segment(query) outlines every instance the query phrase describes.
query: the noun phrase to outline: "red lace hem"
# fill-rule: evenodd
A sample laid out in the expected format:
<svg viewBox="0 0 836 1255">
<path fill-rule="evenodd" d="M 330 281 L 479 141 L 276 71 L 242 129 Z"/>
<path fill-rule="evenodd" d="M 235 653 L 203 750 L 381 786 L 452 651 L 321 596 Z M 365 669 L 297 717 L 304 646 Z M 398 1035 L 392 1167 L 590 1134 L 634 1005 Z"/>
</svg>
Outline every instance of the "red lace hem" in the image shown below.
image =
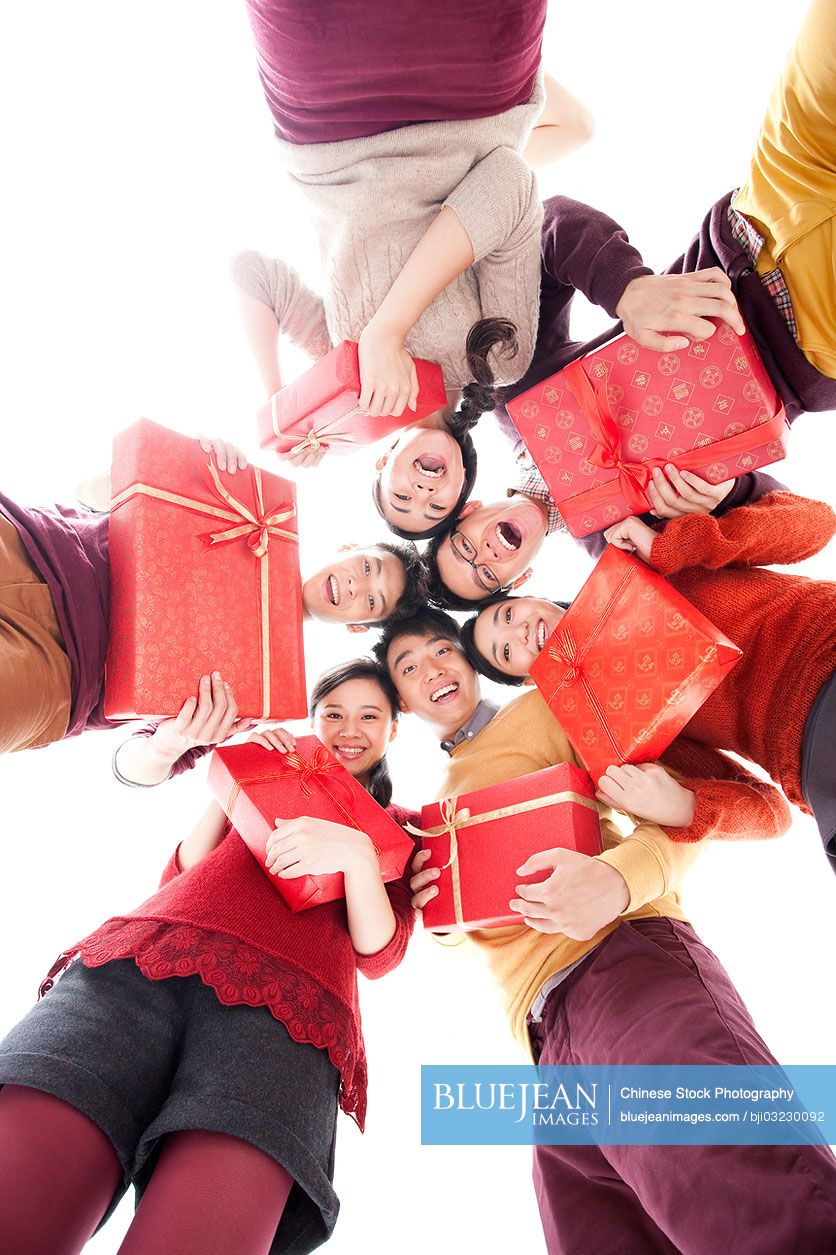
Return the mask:
<svg viewBox="0 0 836 1255">
<path fill-rule="evenodd" d="M 265 1006 L 285 1027 L 293 1040 L 326 1050 L 341 1079 L 339 1100 L 341 1109 L 363 1130 L 366 1110 L 367 1067 L 363 1039 L 351 1011 L 314 981 L 308 974 L 236 938 L 192 926 L 133 918 L 114 918 L 58 958 L 38 990 L 41 997 L 74 959 L 79 958 L 88 967 L 97 967 L 117 959 L 132 958 L 144 976 L 151 980 L 198 975 L 224 1005 Z"/>
</svg>

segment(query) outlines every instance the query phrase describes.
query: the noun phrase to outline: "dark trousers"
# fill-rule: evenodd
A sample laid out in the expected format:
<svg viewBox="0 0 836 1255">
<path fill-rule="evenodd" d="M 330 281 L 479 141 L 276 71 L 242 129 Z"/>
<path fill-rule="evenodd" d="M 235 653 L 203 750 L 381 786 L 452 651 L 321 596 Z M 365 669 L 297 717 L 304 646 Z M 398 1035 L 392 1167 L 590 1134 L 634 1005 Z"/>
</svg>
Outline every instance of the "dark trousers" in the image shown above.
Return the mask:
<svg viewBox="0 0 836 1255">
<path fill-rule="evenodd" d="M 802 790 L 806 801 L 813 811 L 831 867 L 836 873 L 836 671 L 819 691 L 805 723 L 802 750 Z"/>
<path fill-rule="evenodd" d="M 534 1151 L 534 1182 L 549 1255 L 768 1255 L 833 1255 L 836 1250 L 836 1160 L 825 1146 L 615 1146 L 537 1146 Z M 660 918 L 622 923 L 548 998 L 541 1023 L 529 1026 L 536 1059 L 543 1064 L 776 1064 L 721 963 L 686 923 Z"/>
</svg>

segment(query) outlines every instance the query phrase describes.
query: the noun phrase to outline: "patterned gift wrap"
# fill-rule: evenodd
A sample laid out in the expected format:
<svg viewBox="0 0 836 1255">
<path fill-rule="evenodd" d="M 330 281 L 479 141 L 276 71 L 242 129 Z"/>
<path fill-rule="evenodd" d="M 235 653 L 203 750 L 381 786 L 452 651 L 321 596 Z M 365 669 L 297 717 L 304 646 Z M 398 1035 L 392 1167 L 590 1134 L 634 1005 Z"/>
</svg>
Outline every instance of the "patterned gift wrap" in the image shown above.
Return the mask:
<svg viewBox="0 0 836 1255">
<path fill-rule="evenodd" d="M 508 403 L 508 410 L 572 535 L 582 537 L 652 508 L 646 493 L 653 469 L 671 463 L 712 483 L 726 481 L 778 461 L 785 456 L 789 429 L 785 412 L 748 331 L 740 338 L 725 324 L 717 324 L 717 332 L 708 339 L 691 341 L 687 350 L 661 353 L 641 347 L 627 335 L 619 336 Z"/>
<path fill-rule="evenodd" d="M 358 446 L 370 444 L 446 406 L 447 401 L 441 369 L 437 364 L 414 358 L 419 384 L 419 394 L 415 409 L 405 409 L 401 416 L 372 417 L 359 409 L 360 377 L 357 343 L 345 341 L 332 350 L 296 380 L 273 395 L 268 403 L 257 412 L 260 446 L 284 453 L 301 453 L 322 448 L 332 452 L 348 453 Z"/>
<path fill-rule="evenodd" d="M 472 929 L 521 924 L 523 917 L 509 909 L 508 902 L 516 896 L 515 885 L 544 880 L 543 872 L 521 878 L 515 870 L 533 854 L 560 847 L 593 856 L 603 850 L 595 792 L 588 775 L 573 764 L 564 763 L 521 777 L 422 807 L 421 833 L 422 847 L 430 849 L 432 857 L 424 866 L 441 868 L 441 875 L 435 883 L 440 892 L 423 907 L 423 925 L 429 929 Z"/>
<path fill-rule="evenodd" d="M 600 559 L 532 666 L 531 676 L 592 777 L 596 782 L 610 765 L 655 761 L 685 726 L 741 656 L 741 651 L 663 578 L 638 559 L 610 545 Z"/>
<path fill-rule="evenodd" d="M 208 785 L 272 884 L 290 909 L 295 912 L 345 897 L 344 876 L 340 873 L 282 879 L 266 870 L 266 848 L 276 820 L 310 816 L 346 825 L 370 837 L 378 856 L 383 880 L 387 882 L 400 878 L 415 847 L 411 838 L 314 736 L 298 739 L 295 752 L 286 754 L 251 743 L 217 748 L 211 756 Z"/>
<path fill-rule="evenodd" d="M 176 715 L 188 695 L 195 694 L 200 677 L 217 669 L 232 686 L 241 717 L 302 718 L 307 712 L 302 635 L 302 608 L 294 484 L 252 466 L 233 475 L 221 473 L 197 442 L 143 418 L 115 438 L 113 467 L 113 495 L 109 526 L 111 597 L 105 711 L 110 719 Z"/>
</svg>

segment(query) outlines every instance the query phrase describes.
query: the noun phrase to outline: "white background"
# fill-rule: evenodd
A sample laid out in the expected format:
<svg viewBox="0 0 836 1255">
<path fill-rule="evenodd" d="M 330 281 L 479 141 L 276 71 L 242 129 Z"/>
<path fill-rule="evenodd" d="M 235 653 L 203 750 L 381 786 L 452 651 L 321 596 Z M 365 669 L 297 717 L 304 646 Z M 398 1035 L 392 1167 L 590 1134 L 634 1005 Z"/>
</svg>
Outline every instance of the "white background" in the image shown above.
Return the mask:
<svg viewBox="0 0 836 1255">
<path fill-rule="evenodd" d="M 3 491 L 23 502 L 70 501 L 76 481 L 108 463 L 111 435 L 141 414 L 184 430 L 225 434 L 255 454 L 253 407 L 261 399 L 239 335 L 227 278 L 228 258 L 242 246 L 282 252 L 316 281 L 316 256 L 303 218 L 282 186 L 242 5 L 200 0 L 65 4 L 14 5 L 0 44 L 3 134 L 3 369 L 0 385 Z M 545 42 L 546 66 L 590 106 L 599 124 L 593 144 L 540 179 L 543 195 L 560 190 L 603 207 L 624 224 L 650 264 L 660 269 L 685 247 L 711 204 L 740 180 L 761 113 L 803 12 L 802 4 L 604 3 L 553 7 Z M 341 1117 L 336 1186 L 344 1205 L 331 1250 L 354 1252 L 544 1249 L 525 1150 L 420 1147 L 418 1096 L 421 1063 L 518 1061 L 518 1056 L 479 964 L 439 950 L 419 935 L 402 967 L 383 982 L 361 987 L 371 1078 L 367 1135 Z M 130 792 L 111 780 L 109 760 L 121 734 L 101 733 L 0 762 L 3 876 L 0 886 L 1 1034 L 23 1014 L 56 954 L 108 916 L 136 905 L 155 888 L 160 869 L 205 803 L 204 770 L 153 792 Z M 832 985 L 836 886 L 819 850 L 813 823 L 798 815 L 789 835 L 773 843 L 710 848 L 689 881 L 686 897 L 694 924 L 724 960 L 772 1050 L 784 1063 L 836 1063 Z M 303 564 L 320 563 L 340 542 L 378 537 L 382 528 L 368 500 L 369 453 L 335 463 L 301 481 Z M 794 425 L 791 455 L 775 473 L 798 492 L 833 501 L 834 414 L 816 414 Z M 417 804 L 432 797 L 444 760 L 428 733 L 406 720 L 390 758 L 399 801 Z M 590 564 L 572 540 L 557 538 L 544 548 L 530 588 L 545 595 L 574 594 Z M 305 630 L 310 674 L 355 652 L 359 638 L 317 624 Z M 480 496 L 489 501 L 508 481 L 508 455 L 487 421 L 480 430 Z M 131 1213 L 127 1202 L 89 1250 L 115 1252 Z M 577 334 L 593 334 L 606 323 L 599 310 L 577 309 Z M 811 576 L 833 577 L 833 552 L 804 565 Z M 304 364 L 288 355 L 288 373 Z"/>
</svg>

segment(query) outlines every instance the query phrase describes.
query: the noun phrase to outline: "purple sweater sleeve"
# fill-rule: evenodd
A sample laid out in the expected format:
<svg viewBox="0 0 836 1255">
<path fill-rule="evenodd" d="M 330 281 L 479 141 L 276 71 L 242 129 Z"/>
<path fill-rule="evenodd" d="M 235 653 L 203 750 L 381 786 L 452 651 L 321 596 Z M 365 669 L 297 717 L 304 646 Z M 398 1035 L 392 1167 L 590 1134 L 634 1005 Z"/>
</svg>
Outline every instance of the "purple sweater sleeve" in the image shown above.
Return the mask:
<svg viewBox="0 0 836 1255">
<path fill-rule="evenodd" d="M 556 196 L 544 201 L 544 219 L 541 241 L 541 252 L 544 289 L 556 285 L 579 291 L 593 303 L 600 306 L 612 317 L 627 285 L 633 278 L 654 273 L 645 264 L 641 255 L 629 241 L 626 233 L 614 219 L 590 206 L 567 197 Z"/>
</svg>

